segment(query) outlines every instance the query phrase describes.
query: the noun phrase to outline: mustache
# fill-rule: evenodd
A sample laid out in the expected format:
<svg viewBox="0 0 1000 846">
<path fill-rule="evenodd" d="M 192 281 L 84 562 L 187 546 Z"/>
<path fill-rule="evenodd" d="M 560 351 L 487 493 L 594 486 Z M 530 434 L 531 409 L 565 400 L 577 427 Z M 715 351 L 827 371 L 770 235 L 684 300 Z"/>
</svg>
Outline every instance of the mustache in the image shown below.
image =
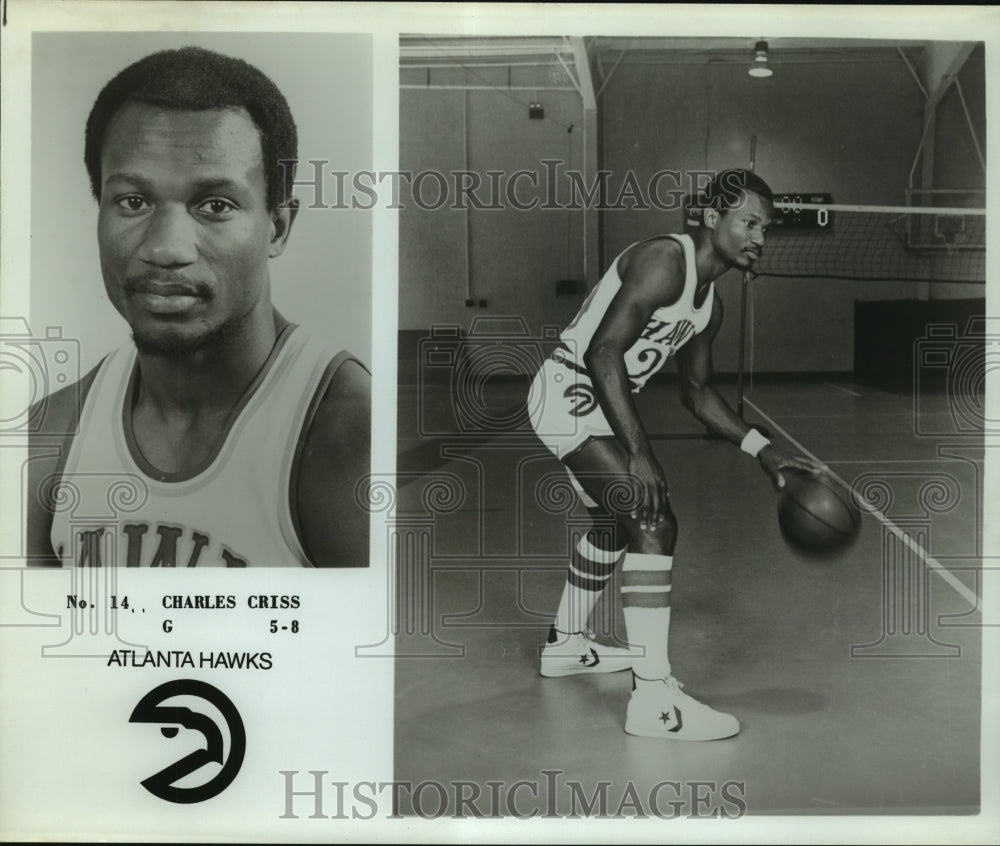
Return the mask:
<svg viewBox="0 0 1000 846">
<path fill-rule="evenodd" d="M 181 274 L 166 272 L 159 270 L 149 270 L 141 273 L 128 276 L 124 281 L 123 287 L 126 292 L 133 294 L 184 295 L 209 299 L 215 296 L 211 287 L 206 281 L 198 279 L 190 279 Z"/>
</svg>

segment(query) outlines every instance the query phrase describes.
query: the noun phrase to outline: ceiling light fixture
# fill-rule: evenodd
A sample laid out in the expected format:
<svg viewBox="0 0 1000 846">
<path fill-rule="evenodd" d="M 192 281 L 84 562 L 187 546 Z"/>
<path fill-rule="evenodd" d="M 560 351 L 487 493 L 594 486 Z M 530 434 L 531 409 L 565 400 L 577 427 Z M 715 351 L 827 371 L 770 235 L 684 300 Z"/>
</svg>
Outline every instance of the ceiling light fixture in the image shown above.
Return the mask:
<svg viewBox="0 0 1000 846">
<path fill-rule="evenodd" d="M 755 45 L 754 65 L 748 70 L 748 74 L 753 77 L 760 78 L 766 78 L 772 76 L 773 71 L 768 65 L 768 43 L 764 40 L 758 40 Z"/>
</svg>

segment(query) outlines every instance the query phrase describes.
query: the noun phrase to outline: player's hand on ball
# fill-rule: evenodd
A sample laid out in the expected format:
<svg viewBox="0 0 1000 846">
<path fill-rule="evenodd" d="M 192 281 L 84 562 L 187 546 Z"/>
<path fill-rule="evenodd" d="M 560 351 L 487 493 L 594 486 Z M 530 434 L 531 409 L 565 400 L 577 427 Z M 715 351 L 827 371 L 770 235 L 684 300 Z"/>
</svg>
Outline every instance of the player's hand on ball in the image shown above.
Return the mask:
<svg viewBox="0 0 1000 846">
<path fill-rule="evenodd" d="M 650 454 L 630 455 L 628 462 L 628 471 L 637 490 L 635 490 L 637 508 L 632 510 L 631 516 L 640 520 L 640 529 L 656 529 L 664 519 L 667 499 L 667 485 L 665 475 L 657 460 Z"/>
<path fill-rule="evenodd" d="M 758 455 L 758 459 L 763 469 L 770 477 L 775 487 L 779 490 L 785 487 L 785 480 L 781 472 L 784 468 L 794 468 L 815 474 L 819 474 L 828 470 L 825 466 L 813 460 L 804 457 L 788 455 L 772 445 L 768 445 Z"/>
</svg>

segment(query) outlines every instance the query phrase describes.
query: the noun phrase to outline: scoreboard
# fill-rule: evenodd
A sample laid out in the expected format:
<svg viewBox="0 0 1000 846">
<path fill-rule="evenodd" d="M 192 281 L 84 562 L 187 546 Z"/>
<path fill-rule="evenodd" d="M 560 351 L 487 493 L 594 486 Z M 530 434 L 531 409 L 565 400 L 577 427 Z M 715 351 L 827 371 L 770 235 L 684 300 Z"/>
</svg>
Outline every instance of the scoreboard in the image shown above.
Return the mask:
<svg viewBox="0 0 1000 846">
<path fill-rule="evenodd" d="M 833 204 L 832 194 L 827 193 L 789 193 L 774 196 L 774 216 L 771 226 L 772 230 L 794 231 L 799 230 L 828 230 L 832 229 L 834 214 L 827 208 L 809 208 L 805 206 L 828 206 Z M 698 199 L 688 195 L 685 204 L 685 224 L 692 229 L 700 225 L 702 212 Z"/>
<path fill-rule="evenodd" d="M 822 230 L 832 228 L 833 214 L 826 208 L 804 208 L 805 205 L 814 206 L 814 205 L 827 206 L 833 203 L 832 196 L 828 193 L 813 193 L 809 194 L 783 194 L 774 196 L 775 212 L 771 229 L 776 230 Z"/>
</svg>

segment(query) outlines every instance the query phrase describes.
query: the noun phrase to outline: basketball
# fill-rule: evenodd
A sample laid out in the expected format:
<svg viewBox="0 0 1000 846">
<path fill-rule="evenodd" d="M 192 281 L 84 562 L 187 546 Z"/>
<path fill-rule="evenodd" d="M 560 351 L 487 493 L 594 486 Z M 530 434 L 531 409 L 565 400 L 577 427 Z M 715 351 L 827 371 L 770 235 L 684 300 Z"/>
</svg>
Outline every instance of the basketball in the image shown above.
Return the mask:
<svg viewBox="0 0 1000 846">
<path fill-rule="evenodd" d="M 796 469 L 783 469 L 782 473 L 786 483 L 779 496 L 778 513 L 780 529 L 785 539 L 799 551 L 815 554 L 829 553 L 842 550 L 856 537 L 860 526 L 860 513 L 848 493 L 826 474 L 816 474 Z"/>
</svg>

